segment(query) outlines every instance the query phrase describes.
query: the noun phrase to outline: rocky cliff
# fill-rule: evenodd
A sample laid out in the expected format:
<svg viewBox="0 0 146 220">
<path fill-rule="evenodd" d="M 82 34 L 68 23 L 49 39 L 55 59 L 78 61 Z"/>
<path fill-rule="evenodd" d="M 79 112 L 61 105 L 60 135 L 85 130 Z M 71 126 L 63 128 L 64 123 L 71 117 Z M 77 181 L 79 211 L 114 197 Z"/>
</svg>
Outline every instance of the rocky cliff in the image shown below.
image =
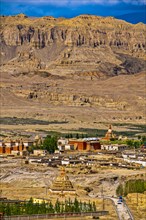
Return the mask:
<svg viewBox="0 0 146 220">
<path fill-rule="evenodd" d="M 134 25 L 121 20 L 118 20 L 112 17 L 102 17 L 86 15 L 83 15 L 70 19 L 48 17 L 36 18 L 30 18 L 22 14 L 15 16 L 1 17 L 1 29 L 0 34 L 1 40 L 1 62 L 3 70 L 8 70 L 15 73 L 35 71 L 42 69 L 49 70 L 51 73 L 60 75 L 69 74 L 77 74 L 89 72 L 93 73 L 98 76 L 102 73 L 104 75 L 113 75 L 137 73 L 145 69 L 145 63 L 144 59 L 146 44 L 145 42 L 146 26 L 141 23 Z"/>
<path fill-rule="evenodd" d="M 142 123 L 145 121 L 145 76 L 144 72 L 146 68 L 145 57 L 145 49 L 146 45 L 145 40 L 146 29 L 144 24 L 140 23 L 135 25 L 110 17 L 102 17 L 83 15 L 70 19 L 49 17 L 35 18 L 30 18 L 22 14 L 15 16 L 1 17 L 0 41 L 1 47 L 1 117 L 16 117 L 39 118 L 45 120 L 64 120 L 74 124 L 73 128 L 83 123 L 88 123 L 84 126 L 94 127 L 97 122 L 106 121 L 118 121 Z"/>
</svg>

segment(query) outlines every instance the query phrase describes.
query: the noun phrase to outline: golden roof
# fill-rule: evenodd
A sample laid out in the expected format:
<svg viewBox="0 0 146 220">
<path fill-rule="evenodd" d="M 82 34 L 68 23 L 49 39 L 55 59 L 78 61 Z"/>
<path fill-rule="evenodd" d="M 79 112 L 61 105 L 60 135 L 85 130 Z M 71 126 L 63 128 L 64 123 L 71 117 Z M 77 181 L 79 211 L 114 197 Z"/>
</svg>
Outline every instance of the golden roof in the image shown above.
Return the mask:
<svg viewBox="0 0 146 220">
<path fill-rule="evenodd" d="M 59 176 L 57 176 L 57 177 L 53 183 L 51 189 L 51 190 L 58 191 L 74 191 L 73 185 L 72 185 L 71 181 L 70 181 L 68 176 L 67 176 L 64 168 L 62 168 L 62 169 Z"/>
</svg>

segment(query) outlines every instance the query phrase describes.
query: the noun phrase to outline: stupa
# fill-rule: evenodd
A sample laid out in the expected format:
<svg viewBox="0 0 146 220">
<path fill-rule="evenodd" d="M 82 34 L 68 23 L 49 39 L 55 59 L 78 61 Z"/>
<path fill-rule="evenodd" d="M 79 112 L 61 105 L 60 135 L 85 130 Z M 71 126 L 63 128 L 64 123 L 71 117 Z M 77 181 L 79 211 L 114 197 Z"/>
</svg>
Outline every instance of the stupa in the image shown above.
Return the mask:
<svg viewBox="0 0 146 220">
<path fill-rule="evenodd" d="M 75 191 L 73 186 L 70 180 L 69 181 L 69 177 L 67 176 L 64 168 L 62 168 L 59 176 L 57 176 L 57 177 L 53 183 L 52 184 L 52 185 L 49 190 L 52 193 L 60 193 L 64 194 L 68 193 L 75 194 Z"/>
<path fill-rule="evenodd" d="M 111 140 L 111 138 L 115 138 L 115 134 L 114 136 L 112 129 L 112 126 L 110 125 L 108 130 L 104 138 L 102 139 Z"/>
</svg>

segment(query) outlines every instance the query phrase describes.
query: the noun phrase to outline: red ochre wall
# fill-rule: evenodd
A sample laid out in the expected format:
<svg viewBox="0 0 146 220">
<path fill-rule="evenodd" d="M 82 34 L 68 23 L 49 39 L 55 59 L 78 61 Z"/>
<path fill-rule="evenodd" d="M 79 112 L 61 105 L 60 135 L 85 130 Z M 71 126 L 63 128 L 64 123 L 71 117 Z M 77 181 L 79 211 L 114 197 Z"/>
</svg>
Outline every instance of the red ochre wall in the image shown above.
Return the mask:
<svg viewBox="0 0 146 220">
<path fill-rule="evenodd" d="M 92 144 L 94 148 L 94 150 L 96 150 L 101 149 L 101 145 L 100 142 L 94 142 L 96 143 L 92 143 Z M 90 143 L 90 145 L 91 145 L 91 144 Z"/>
<path fill-rule="evenodd" d="M 5 148 L 6 147 L 2 146 L 0 148 L 0 154 L 4 154 L 5 152 Z"/>
<path fill-rule="evenodd" d="M 83 141 L 76 141 L 73 140 L 69 141 L 69 144 L 72 145 L 77 145 L 77 150 L 87 150 L 87 143 Z"/>
<path fill-rule="evenodd" d="M 11 152 L 12 148 L 10 147 L 6 147 L 5 150 L 6 155 L 7 154 L 11 154 Z"/>
<path fill-rule="evenodd" d="M 71 145 L 77 145 L 77 150 L 81 151 L 84 150 L 96 150 L 101 149 L 101 147 L 100 142 L 96 142 L 92 143 L 84 141 L 80 141 L 70 140 L 69 143 Z"/>
</svg>

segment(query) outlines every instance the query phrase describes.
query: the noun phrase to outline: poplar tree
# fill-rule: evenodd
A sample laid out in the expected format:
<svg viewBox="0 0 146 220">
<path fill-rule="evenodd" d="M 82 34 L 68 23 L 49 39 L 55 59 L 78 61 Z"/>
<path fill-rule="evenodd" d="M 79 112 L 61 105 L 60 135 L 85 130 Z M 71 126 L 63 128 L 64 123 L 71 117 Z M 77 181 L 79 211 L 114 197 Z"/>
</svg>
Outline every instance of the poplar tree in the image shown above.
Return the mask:
<svg viewBox="0 0 146 220">
<path fill-rule="evenodd" d="M 54 208 L 56 213 L 60 213 L 61 209 L 59 200 L 57 198 L 55 205 L 55 207 Z"/>
</svg>

